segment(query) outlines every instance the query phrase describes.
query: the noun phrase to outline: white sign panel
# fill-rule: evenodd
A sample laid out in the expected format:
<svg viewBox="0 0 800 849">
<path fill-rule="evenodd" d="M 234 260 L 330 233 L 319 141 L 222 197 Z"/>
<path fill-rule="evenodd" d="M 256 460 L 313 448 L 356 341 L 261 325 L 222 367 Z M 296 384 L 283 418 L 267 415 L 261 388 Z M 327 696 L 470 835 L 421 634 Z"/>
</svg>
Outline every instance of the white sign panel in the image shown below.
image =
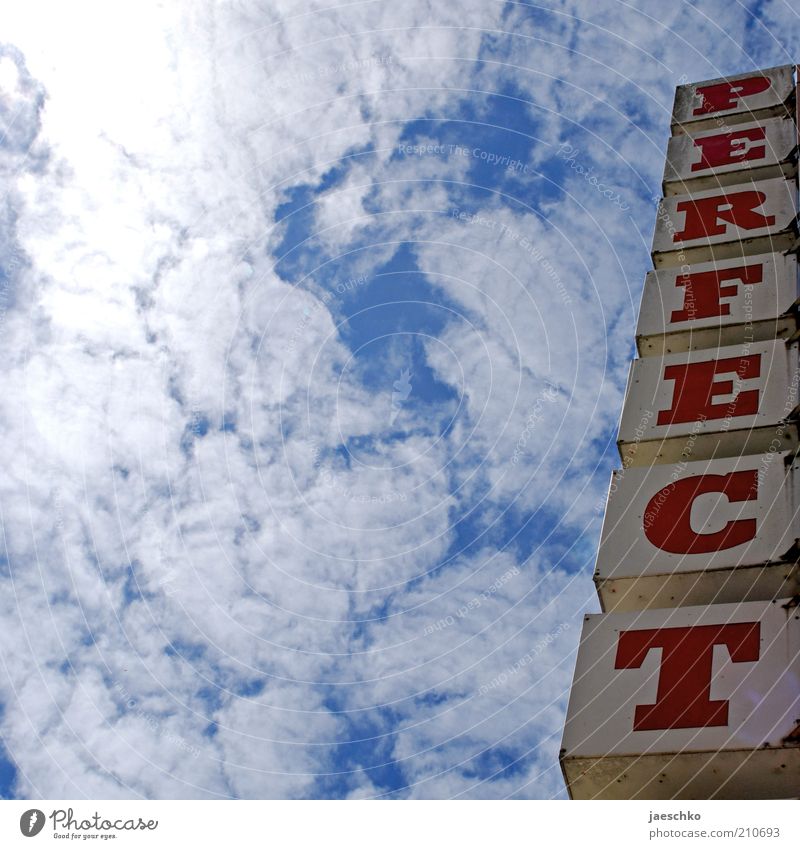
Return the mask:
<svg viewBox="0 0 800 849">
<path fill-rule="evenodd" d="M 793 66 L 787 65 L 730 77 L 714 79 L 677 87 L 672 115 L 673 133 L 693 132 L 696 127 L 709 125 L 724 126 L 738 122 L 755 120 L 766 116 L 785 113 L 787 103 L 793 92 Z"/>
<path fill-rule="evenodd" d="M 800 614 L 795 602 L 784 600 L 587 616 L 579 649 L 561 752 L 562 767 L 572 798 L 696 799 L 701 798 L 786 798 L 797 796 L 800 783 L 800 706 L 797 687 L 800 680 Z"/>
<path fill-rule="evenodd" d="M 682 266 L 689 263 L 746 256 L 750 254 L 787 250 L 796 238 L 794 223 L 797 212 L 797 188 L 794 180 L 774 179 L 762 181 L 746 182 L 731 187 L 717 188 L 664 198 L 659 205 L 652 247 L 652 258 L 655 267 Z"/>
<path fill-rule="evenodd" d="M 800 593 L 797 539 L 800 533 L 800 463 L 790 464 L 790 454 L 775 452 L 720 460 L 627 468 L 613 473 L 594 577 L 604 611 L 639 610 L 646 608 L 770 599 Z"/>
<path fill-rule="evenodd" d="M 755 180 L 793 176 L 797 170 L 792 155 L 797 143 L 797 131 L 794 121 L 789 117 L 746 123 L 729 128 L 714 127 L 692 135 L 684 134 L 672 137 L 669 142 L 663 181 L 664 195 L 686 194 L 694 191 L 734 184 L 744 179 Z"/>
<path fill-rule="evenodd" d="M 786 426 L 778 427 L 797 407 L 798 346 L 776 341 L 749 343 L 728 347 L 633 360 L 619 430 L 618 446 L 624 467 L 659 462 L 673 462 L 683 459 L 706 459 L 767 451 L 776 437 L 780 444 L 772 450 L 788 450 L 794 446 L 792 431 Z"/>
<path fill-rule="evenodd" d="M 797 319 L 786 314 L 798 298 L 798 272 L 796 256 L 772 253 L 648 272 L 645 281 L 637 329 L 637 348 L 641 356 L 654 355 L 773 339 L 791 335 L 797 328 Z"/>
</svg>

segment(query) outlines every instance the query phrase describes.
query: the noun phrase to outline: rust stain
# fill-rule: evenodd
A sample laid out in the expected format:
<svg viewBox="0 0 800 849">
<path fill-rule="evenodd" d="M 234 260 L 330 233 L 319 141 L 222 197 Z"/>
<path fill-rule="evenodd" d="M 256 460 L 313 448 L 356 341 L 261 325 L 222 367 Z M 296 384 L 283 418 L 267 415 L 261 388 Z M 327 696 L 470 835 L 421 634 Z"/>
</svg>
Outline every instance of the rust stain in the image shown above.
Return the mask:
<svg viewBox="0 0 800 849">
<path fill-rule="evenodd" d="M 783 743 L 792 744 L 800 744 L 800 721 L 796 726 L 787 736 L 783 738 Z"/>
</svg>

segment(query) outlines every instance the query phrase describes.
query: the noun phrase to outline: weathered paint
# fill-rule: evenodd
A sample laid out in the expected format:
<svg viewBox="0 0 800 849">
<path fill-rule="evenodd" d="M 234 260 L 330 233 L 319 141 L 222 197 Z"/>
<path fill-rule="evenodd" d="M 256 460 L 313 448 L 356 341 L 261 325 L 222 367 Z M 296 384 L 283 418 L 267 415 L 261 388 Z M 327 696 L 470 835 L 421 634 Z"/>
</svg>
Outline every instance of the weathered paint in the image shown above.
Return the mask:
<svg viewBox="0 0 800 849">
<path fill-rule="evenodd" d="M 775 341 L 750 343 L 722 348 L 638 359 L 632 362 L 620 424 L 618 444 L 623 467 L 693 459 L 697 460 L 764 452 L 777 440 L 778 450 L 789 450 L 797 446 L 797 429 L 785 420 L 794 414 L 798 401 L 798 345 Z"/>
<path fill-rule="evenodd" d="M 788 798 L 796 795 L 800 782 L 800 747 L 792 735 L 800 722 L 798 683 L 800 679 L 800 614 L 794 601 L 782 600 L 773 603 L 753 602 L 586 616 L 580 645 L 562 744 L 561 763 L 572 798 Z"/>
<path fill-rule="evenodd" d="M 705 127 L 723 127 L 776 115 L 793 114 L 792 98 L 793 92 L 793 66 L 787 65 L 729 77 L 709 80 L 681 86 L 676 89 L 672 118 L 672 133 L 692 132 Z"/>
<path fill-rule="evenodd" d="M 690 263 L 725 259 L 753 254 L 787 250 L 794 243 L 796 236 L 795 220 L 797 213 L 797 187 L 794 180 L 774 179 L 739 183 L 735 186 L 717 188 L 664 198 L 659 205 L 652 247 L 652 257 L 655 268 L 681 266 Z"/>
<path fill-rule="evenodd" d="M 774 450 L 758 455 L 624 469 L 613 472 L 596 565 L 595 580 L 604 611 L 618 611 L 687 605 L 771 599 L 800 593 L 797 540 L 800 533 L 800 465 L 788 453 Z"/>
<path fill-rule="evenodd" d="M 760 180 L 794 176 L 797 171 L 796 158 L 792 155 L 797 144 L 795 123 L 789 116 L 745 123 L 729 128 L 708 128 L 695 134 L 674 136 L 669 141 L 663 180 L 663 191 L 666 196 L 690 193 L 696 191 L 737 184 L 743 180 Z"/>
<path fill-rule="evenodd" d="M 796 331 L 798 322 L 793 308 L 798 297 L 798 269 L 796 256 L 771 253 L 652 271 L 645 278 L 637 329 L 637 348 L 641 357 L 790 337 Z"/>
</svg>

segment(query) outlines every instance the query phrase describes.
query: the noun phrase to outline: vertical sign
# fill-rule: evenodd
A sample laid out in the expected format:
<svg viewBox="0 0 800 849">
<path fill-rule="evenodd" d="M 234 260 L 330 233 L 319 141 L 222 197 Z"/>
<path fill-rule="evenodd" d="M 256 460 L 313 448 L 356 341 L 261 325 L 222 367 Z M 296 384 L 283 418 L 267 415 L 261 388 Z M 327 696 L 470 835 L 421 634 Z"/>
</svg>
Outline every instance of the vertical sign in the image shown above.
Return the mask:
<svg viewBox="0 0 800 849">
<path fill-rule="evenodd" d="M 800 471 L 798 417 L 799 380 L 797 131 L 794 67 L 785 66 L 678 87 L 652 246 L 653 271 L 646 276 L 636 337 L 640 358 L 632 363 L 619 430 L 620 469 L 613 473 L 594 578 L 603 613 L 585 618 L 559 760 L 572 798 L 795 798 L 800 786 L 800 605 Z"/>
</svg>

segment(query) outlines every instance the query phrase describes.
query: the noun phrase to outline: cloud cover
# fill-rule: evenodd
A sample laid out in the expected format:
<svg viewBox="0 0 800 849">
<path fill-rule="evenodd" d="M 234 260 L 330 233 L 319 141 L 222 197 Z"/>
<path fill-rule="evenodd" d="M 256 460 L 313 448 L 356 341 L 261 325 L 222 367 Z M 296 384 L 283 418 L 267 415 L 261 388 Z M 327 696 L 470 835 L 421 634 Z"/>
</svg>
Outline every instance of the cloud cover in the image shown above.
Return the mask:
<svg viewBox="0 0 800 849">
<path fill-rule="evenodd" d="M 550 797 L 564 795 L 556 757 L 581 617 L 596 604 L 589 578 L 632 337 L 676 82 L 784 63 L 798 19 L 785 4 L 528 3 L 397 4 L 375 1 L 342 6 L 288 2 L 91 4 L 32 3 L 5 13 L 0 51 L 0 163 L 5 185 L 0 225 L 3 294 L 0 509 L 4 544 L 0 581 L 3 630 L 0 733 L 16 770 L 9 794 L 48 798 Z M 615 205 L 584 176 L 591 170 L 622 199 Z"/>
</svg>

